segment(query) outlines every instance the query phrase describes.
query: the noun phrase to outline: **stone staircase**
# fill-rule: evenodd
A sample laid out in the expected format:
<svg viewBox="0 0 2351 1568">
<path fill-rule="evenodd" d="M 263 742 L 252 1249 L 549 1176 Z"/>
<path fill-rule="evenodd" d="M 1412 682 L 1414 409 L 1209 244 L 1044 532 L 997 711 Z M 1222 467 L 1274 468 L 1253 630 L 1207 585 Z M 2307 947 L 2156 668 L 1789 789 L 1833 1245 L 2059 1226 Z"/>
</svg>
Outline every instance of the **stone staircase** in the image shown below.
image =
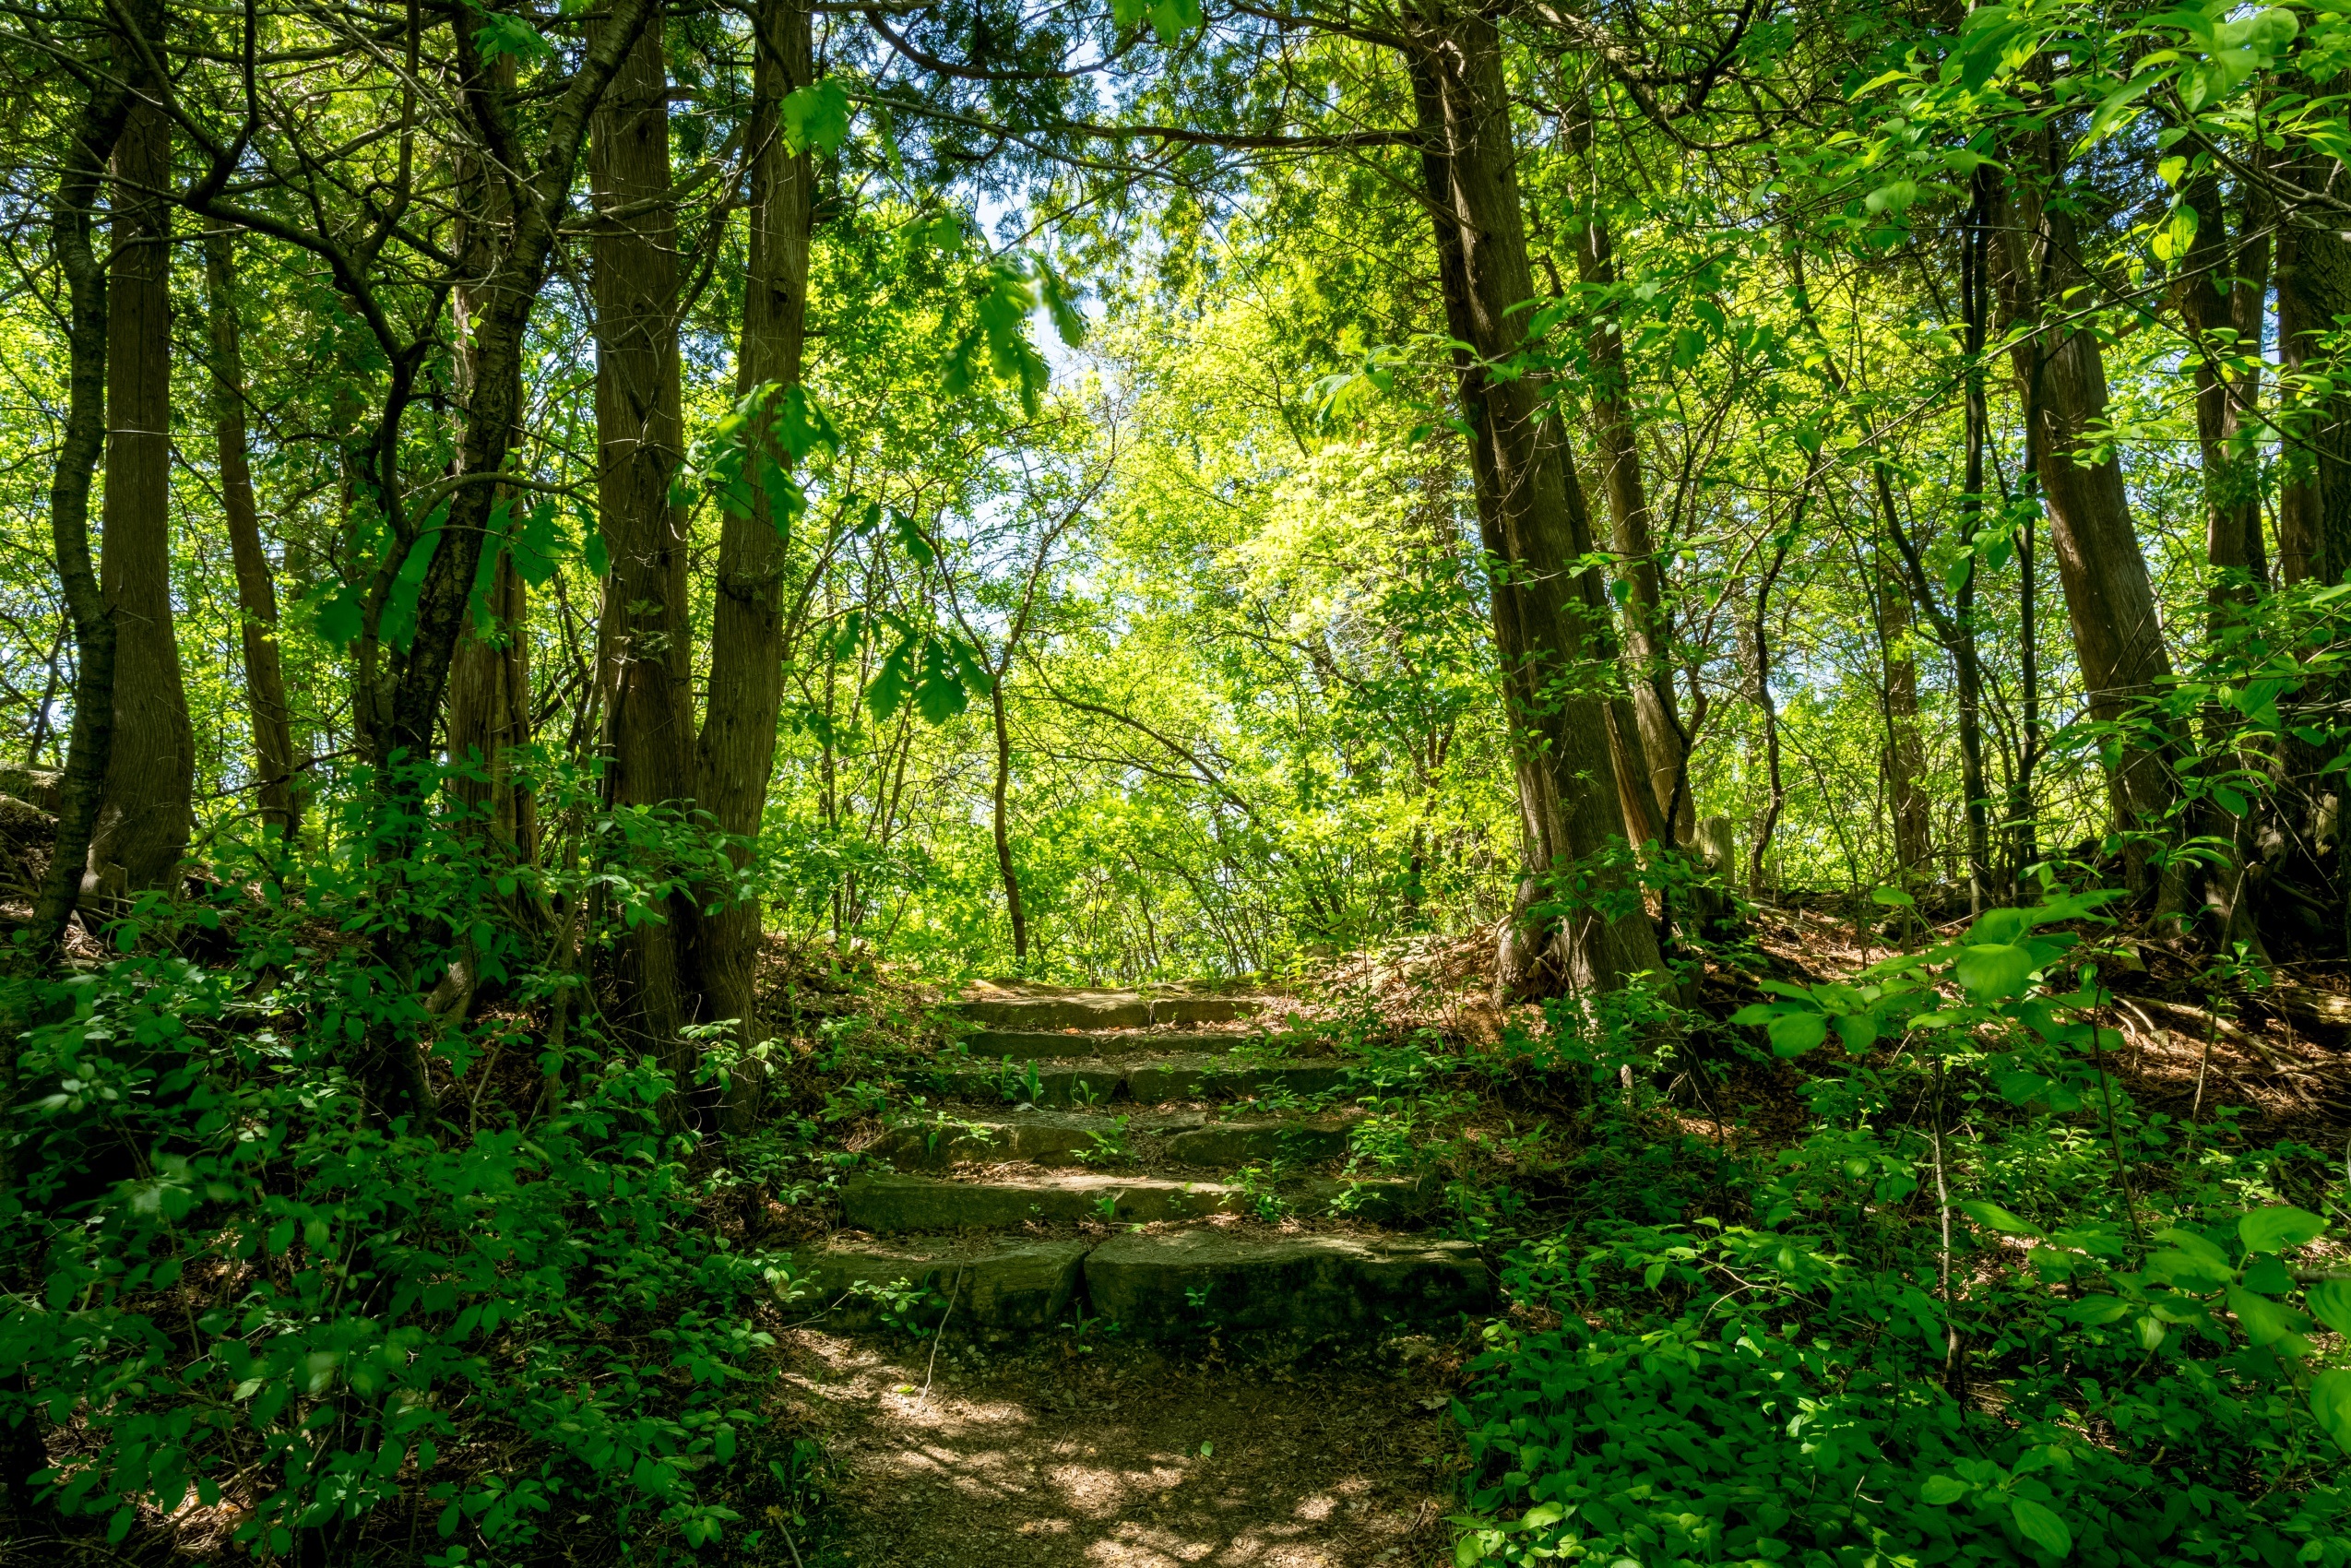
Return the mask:
<svg viewBox="0 0 2351 1568">
<path fill-rule="evenodd" d="M 1432 1197 L 1398 1180 L 1352 1180 L 1341 1171 L 1355 1110 L 1325 1107 L 1347 1079 L 1342 1060 L 1290 1053 L 1265 1027 L 1277 1002 L 1171 987 L 1134 992 L 984 987 L 956 1005 L 975 1029 L 942 1065 L 930 1093 L 862 1150 L 868 1165 L 839 1191 L 842 1229 L 803 1263 L 813 1295 L 839 1313 L 870 1315 L 920 1290 L 952 1323 L 1001 1335 L 1091 1319 L 1140 1337 L 1272 1331 L 1311 1338 L 1444 1319 L 1490 1307 L 1489 1274 L 1473 1245 L 1415 1234 Z"/>
</svg>

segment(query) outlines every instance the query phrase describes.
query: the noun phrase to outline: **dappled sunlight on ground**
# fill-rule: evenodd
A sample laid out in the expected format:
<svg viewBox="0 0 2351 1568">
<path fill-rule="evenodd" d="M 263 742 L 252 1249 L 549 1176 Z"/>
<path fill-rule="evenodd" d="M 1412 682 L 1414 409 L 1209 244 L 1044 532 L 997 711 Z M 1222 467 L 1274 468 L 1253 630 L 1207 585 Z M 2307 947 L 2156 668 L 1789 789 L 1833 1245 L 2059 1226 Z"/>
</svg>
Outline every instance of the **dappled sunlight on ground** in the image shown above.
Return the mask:
<svg viewBox="0 0 2351 1568">
<path fill-rule="evenodd" d="M 931 1366 L 929 1343 L 882 1352 L 867 1342 L 807 1332 L 793 1336 L 789 1377 L 798 1415 L 821 1431 L 834 1465 L 827 1531 L 807 1554 L 808 1568 L 1336 1568 L 1431 1563 L 1443 1554 L 1446 1482 L 1457 1447 L 1443 1407 L 1452 1358 L 1422 1356 L 1407 1370 L 1391 1354 L 1342 1369 L 1327 1354 L 1264 1367 L 1112 1345 L 1081 1354 L 1065 1332 L 996 1349 L 951 1343 Z"/>
</svg>

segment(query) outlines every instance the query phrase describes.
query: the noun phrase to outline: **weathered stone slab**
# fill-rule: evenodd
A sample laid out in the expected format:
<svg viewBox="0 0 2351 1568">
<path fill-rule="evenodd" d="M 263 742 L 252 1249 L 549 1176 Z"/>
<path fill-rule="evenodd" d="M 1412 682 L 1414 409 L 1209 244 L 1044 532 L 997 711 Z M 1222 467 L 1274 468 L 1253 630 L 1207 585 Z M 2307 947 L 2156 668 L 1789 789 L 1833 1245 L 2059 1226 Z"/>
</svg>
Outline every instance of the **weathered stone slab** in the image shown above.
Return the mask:
<svg viewBox="0 0 2351 1568">
<path fill-rule="evenodd" d="M 1119 1135 L 1118 1118 L 1108 1112 L 1037 1111 L 981 1113 L 950 1122 L 910 1121 L 887 1131 L 873 1149 L 902 1168 L 935 1169 L 956 1163 L 1017 1160 L 1044 1165 L 1074 1165 Z M 1203 1125 L 1202 1112 L 1174 1112 L 1148 1118 L 1128 1117 L 1124 1139 L 1136 1153 L 1143 1153 L 1155 1140 L 1181 1134 Z"/>
<path fill-rule="evenodd" d="M 1129 1096 L 1140 1104 L 1281 1092 L 1305 1097 L 1320 1094 L 1337 1087 L 1345 1075 L 1345 1066 L 1337 1062 L 1281 1062 L 1261 1064 L 1236 1063 L 1213 1056 L 1183 1055 L 1134 1063 L 1126 1070 L 1125 1084 Z"/>
<path fill-rule="evenodd" d="M 1139 993 L 1105 992 L 1051 994 L 1001 994 L 968 997 L 957 1004 L 964 1016 L 983 1027 L 1011 1030 L 1110 1029 L 1147 1027 L 1153 1020 L 1152 1000 Z"/>
<path fill-rule="evenodd" d="M 1225 1052 L 1249 1036 L 1230 1031 L 1170 1033 L 1104 1030 L 1065 1031 L 987 1029 L 967 1036 L 962 1043 L 972 1059 L 1000 1062 L 1008 1055 L 1017 1063 L 1039 1060 L 1128 1056 L 1175 1050 L 1187 1053 Z"/>
<path fill-rule="evenodd" d="M 1014 1100 L 1005 1099 L 1007 1076 L 1002 1065 L 958 1068 L 941 1075 L 941 1087 L 950 1098 L 1000 1107 L 1024 1101 L 1042 1106 L 1062 1106 L 1109 1101 L 1119 1090 L 1127 1071 L 1122 1064 L 1097 1061 L 1056 1063 L 1036 1063 L 1036 1082 L 1031 1086 L 1027 1063 L 1016 1063 L 1009 1077 Z"/>
<path fill-rule="evenodd" d="M 861 1175 L 843 1184 L 840 1194 L 844 1222 L 851 1228 L 886 1234 L 1015 1229 L 1027 1223 L 1063 1224 L 1095 1219 L 1127 1224 L 1194 1218 L 1241 1206 L 1246 1198 L 1238 1188 L 1213 1182 L 1192 1182 L 1089 1172 L 1024 1179 L 961 1182 L 923 1176 L 881 1173 Z"/>
<path fill-rule="evenodd" d="M 1276 1159 L 1315 1161 L 1334 1158 L 1346 1152 L 1349 1123 L 1336 1117 L 1238 1119 L 1206 1123 L 1194 1129 L 1170 1134 L 1162 1145 L 1166 1157 L 1187 1165 L 1229 1169 L 1254 1162 Z"/>
<path fill-rule="evenodd" d="M 955 1321 L 998 1328 L 1041 1328 L 1061 1321 L 1075 1293 L 1087 1242 L 1000 1240 L 978 1249 L 955 1249 L 837 1239 L 808 1262 L 813 1298 L 844 1317 L 865 1322 L 877 1314 L 875 1299 L 858 1290 L 860 1285 L 893 1287 L 902 1282 L 955 1301 Z M 944 1306 L 925 1307 L 926 1320 L 944 1313 Z M 803 1297 L 794 1306 L 806 1307 L 810 1299 Z"/>
<path fill-rule="evenodd" d="M 1242 997 L 1197 996 L 1154 997 L 1151 1004 L 1151 1021 L 1156 1024 L 1185 1026 L 1229 1022 L 1253 1016 L 1260 1011 L 1262 1004 L 1257 999 Z"/>
<path fill-rule="evenodd" d="M 1309 1336 L 1373 1329 L 1391 1322 L 1429 1320 L 1485 1310 L 1491 1302 L 1491 1286 L 1474 1247 L 1463 1241 L 1374 1241 L 1345 1236 L 1241 1237 L 1201 1229 L 1160 1235 L 1122 1235 L 1097 1246 L 1086 1257 L 1083 1276 L 1093 1313 L 1137 1335 L 1172 1336 L 1215 1330 L 1288 1330 Z"/>
</svg>

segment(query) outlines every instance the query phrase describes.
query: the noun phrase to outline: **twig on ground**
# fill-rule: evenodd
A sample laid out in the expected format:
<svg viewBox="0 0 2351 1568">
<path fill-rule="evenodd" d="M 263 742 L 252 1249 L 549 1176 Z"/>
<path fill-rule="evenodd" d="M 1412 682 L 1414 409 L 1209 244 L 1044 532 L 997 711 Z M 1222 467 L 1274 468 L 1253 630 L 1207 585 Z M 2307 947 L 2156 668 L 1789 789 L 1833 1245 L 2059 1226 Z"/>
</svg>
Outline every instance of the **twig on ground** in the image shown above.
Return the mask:
<svg viewBox="0 0 2351 1568">
<path fill-rule="evenodd" d="M 958 1265 L 951 1288 L 947 1305 L 938 1328 L 934 1333 L 932 1348 L 926 1369 L 925 1384 L 918 1401 L 918 1406 L 926 1402 L 932 1384 L 937 1353 L 959 1290 L 962 1265 Z"/>
</svg>

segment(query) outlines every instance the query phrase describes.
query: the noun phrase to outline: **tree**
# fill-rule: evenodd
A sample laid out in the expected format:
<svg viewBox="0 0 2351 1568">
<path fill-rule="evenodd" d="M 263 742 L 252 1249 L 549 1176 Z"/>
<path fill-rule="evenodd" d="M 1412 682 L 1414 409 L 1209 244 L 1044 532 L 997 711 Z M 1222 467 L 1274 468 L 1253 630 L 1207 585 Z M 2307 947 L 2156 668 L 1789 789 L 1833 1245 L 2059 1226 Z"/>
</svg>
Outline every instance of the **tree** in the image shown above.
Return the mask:
<svg viewBox="0 0 2351 1568">
<path fill-rule="evenodd" d="M 116 626 L 113 738 L 102 803 L 89 849 L 90 872 L 100 887 L 114 894 L 168 886 L 190 838 L 194 750 L 176 636 L 172 562 L 171 428 L 171 121 L 153 99 L 152 78 L 139 75 L 114 152 L 107 386 L 108 434 L 100 580 Z"/>
</svg>

